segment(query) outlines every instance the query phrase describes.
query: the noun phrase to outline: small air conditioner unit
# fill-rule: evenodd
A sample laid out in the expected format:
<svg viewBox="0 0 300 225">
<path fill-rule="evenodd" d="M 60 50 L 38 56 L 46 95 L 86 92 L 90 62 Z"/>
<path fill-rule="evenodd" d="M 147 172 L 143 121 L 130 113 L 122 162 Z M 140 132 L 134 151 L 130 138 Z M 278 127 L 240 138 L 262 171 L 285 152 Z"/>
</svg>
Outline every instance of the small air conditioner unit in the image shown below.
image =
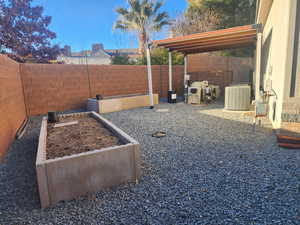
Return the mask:
<svg viewBox="0 0 300 225">
<path fill-rule="evenodd" d="M 250 109 L 251 95 L 251 87 L 248 85 L 237 85 L 235 86 L 230 86 L 225 88 L 225 108 L 226 110 L 239 111 L 246 111 Z"/>
<path fill-rule="evenodd" d="M 188 92 L 188 104 L 201 104 L 202 98 L 202 88 L 198 87 L 189 87 Z"/>
</svg>

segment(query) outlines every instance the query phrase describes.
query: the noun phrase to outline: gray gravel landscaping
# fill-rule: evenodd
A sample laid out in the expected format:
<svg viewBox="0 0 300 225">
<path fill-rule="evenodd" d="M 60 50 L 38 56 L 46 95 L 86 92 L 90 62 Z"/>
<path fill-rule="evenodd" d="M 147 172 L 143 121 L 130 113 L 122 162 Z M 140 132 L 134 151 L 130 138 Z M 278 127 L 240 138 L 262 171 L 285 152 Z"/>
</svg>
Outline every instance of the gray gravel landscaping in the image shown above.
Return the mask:
<svg viewBox="0 0 300 225">
<path fill-rule="evenodd" d="M 258 128 L 254 133 L 251 124 L 252 119 L 241 114 L 224 112 L 220 105 L 201 106 L 160 104 L 157 108 L 170 110 L 159 112 L 145 108 L 106 114 L 106 117 L 141 143 L 142 175 L 140 182 L 136 185 L 130 184 L 88 195 L 72 201 L 62 202 L 55 206 L 44 210 L 40 209 L 35 171 L 35 157 L 37 148 L 41 117 L 35 117 L 31 118 L 28 130 L 23 138 L 12 145 L 4 162 L 0 164 L 0 224 L 150 224 L 216 224 L 269 224 L 300 224 L 300 150 L 288 150 L 277 147 L 276 138 L 270 129 Z M 150 135 L 160 129 L 168 134 L 163 138 L 155 138 Z"/>
</svg>

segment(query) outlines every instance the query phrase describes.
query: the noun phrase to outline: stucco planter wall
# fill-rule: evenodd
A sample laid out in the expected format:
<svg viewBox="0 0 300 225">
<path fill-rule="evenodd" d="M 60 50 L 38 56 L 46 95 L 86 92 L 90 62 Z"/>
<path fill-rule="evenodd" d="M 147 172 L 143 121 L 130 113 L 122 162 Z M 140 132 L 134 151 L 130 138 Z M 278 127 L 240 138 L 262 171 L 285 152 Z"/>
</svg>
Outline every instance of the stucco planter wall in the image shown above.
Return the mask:
<svg viewBox="0 0 300 225">
<path fill-rule="evenodd" d="M 101 100 L 100 100 L 89 98 L 87 104 L 87 110 L 89 111 L 93 111 L 101 113 L 106 113 L 137 108 L 142 107 L 150 106 L 150 99 L 149 95 L 131 95 L 129 96 L 118 96 L 105 98 Z M 158 104 L 159 102 L 159 98 L 158 94 L 153 94 L 153 100 L 154 104 Z"/>
<path fill-rule="evenodd" d="M 61 116 L 91 116 L 113 133 L 125 143 L 124 145 L 115 146 L 64 157 L 47 160 L 46 153 L 47 129 L 47 117 L 43 118 L 41 127 L 36 164 L 36 169 L 38 184 L 41 205 L 43 209 L 62 200 L 69 200 L 85 194 L 98 191 L 102 189 L 108 188 L 128 182 L 135 182 L 139 179 L 140 173 L 140 162 L 139 143 L 106 119 L 94 112 L 88 112 L 86 113 L 79 113 L 63 115 Z"/>
</svg>

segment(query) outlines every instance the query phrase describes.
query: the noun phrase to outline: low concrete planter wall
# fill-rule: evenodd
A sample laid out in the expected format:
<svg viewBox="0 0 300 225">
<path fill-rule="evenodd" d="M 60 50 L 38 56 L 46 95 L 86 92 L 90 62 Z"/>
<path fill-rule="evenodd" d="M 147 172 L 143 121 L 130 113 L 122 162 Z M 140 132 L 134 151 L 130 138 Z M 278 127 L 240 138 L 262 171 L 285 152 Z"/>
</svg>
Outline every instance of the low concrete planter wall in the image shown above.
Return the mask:
<svg viewBox="0 0 300 225">
<path fill-rule="evenodd" d="M 61 116 L 84 116 L 88 115 L 94 118 L 100 123 L 113 133 L 125 143 L 124 145 L 115 146 L 59 158 L 47 160 L 46 153 L 47 129 L 47 117 L 43 118 L 42 123 L 39 140 L 38 150 L 36 162 L 36 169 L 40 199 L 42 208 L 52 205 L 62 200 L 69 200 L 82 195 L 119 185 L 128 182 L 136 182 L 140 176 L 140 162 L 139 143 L 110 122 L 96 113 L 92 112 L 86 113 L 79 113 L 63 115 Z"/>
<path fill-rule="evenodd" d="M 142 107 L 150 106 L 150 100 L 149 95 L 135 95 L 133 96 L 118 96 L 109 98 L 101 99 L 103 100 L 92 99 L 88 99 L 87 108 L 88 111 L 93 111 L 101 113 L 106 113 L 119 111 Z M 158 94 L 153 94 L 153 100 L 154 104 L 158 104 L 159 102 L 159 98 Z"/>
</svg>

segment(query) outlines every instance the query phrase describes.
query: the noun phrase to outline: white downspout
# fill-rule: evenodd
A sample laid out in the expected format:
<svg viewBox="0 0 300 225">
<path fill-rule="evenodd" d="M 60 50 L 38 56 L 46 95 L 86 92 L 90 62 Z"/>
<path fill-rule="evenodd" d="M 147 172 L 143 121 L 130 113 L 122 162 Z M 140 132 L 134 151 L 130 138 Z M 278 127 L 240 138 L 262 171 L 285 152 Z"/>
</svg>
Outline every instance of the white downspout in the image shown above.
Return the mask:
<svg viewBox="0 0 300 225">
<path fill-rule="evenodd" d="M 146 49 L 147 59 L 147 63 L 148 79 L 148 92 L 150 100 L 150 109 L 153 109 L 154 107 L 153 97 L 153 93 L 152 76 L 151 60 L 150 51 L 150 43 L 148 46 L 148 43 Z"/>
<path fill-rule="evenodd" d="M 183 91 L 184 93 L 183 92 L 184 96 L 184 101 L 187 102 L 187 93 L 186 89 L 188 88 L 187 85 L 187 67 L 188 61 L 187 61 L 188 59 L 186 54 L 184 57 L 184 77 L 183 82 L 184 80 L 183 84 L 184 83 Z"/>
<path fill-rule="evenodd" d="M 186 54 L 184 57 L 184 88 L 186 88 L 187 82 L 186 78 L 187 76 L 187 66 L 188 62 L 187 59 L 188 61 L 187 56 Z"/>
<path fill-rule="evenodd" d="M 255 85 L 255 100 L 258 101 L 259 101 L 260 97 L 260 85 L 261 67 L 261 58 L 262 40 L 262 34 L 260 31 L 257 35 L 257 39 L 256 56 L 256 71 L 255 76 L 256 80 Z"/>
</svg>

